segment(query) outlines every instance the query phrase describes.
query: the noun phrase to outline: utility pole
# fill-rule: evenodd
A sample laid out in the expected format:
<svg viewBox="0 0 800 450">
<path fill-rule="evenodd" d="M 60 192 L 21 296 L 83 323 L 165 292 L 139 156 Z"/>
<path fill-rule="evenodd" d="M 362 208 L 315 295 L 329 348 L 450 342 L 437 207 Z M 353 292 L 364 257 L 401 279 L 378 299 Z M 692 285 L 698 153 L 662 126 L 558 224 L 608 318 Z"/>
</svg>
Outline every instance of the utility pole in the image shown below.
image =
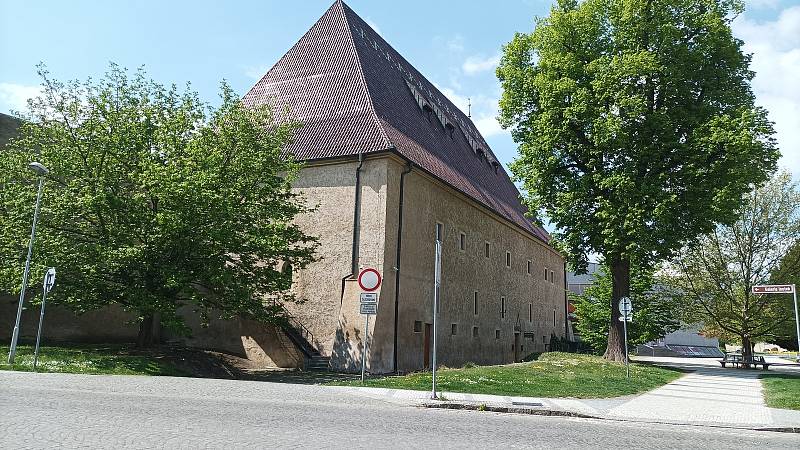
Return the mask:
<svg viewBox="0 0 800 450">
<path fill-rule="evenodd" d="M 39 214 L 45 176 L 49 171 L 46 167 L 37 162 L 32 162 L 27 166 L 39 175 L 39 182 L 36 203 L 26 261 L 24 269 L 22 283 L 14 329 L 13 328 L 11 343 L 8 358 L 8 364 L 13 364 L 14 362 L 19 333 L 21 318 L 28 279 L 37 223 Z"/>
<path fill-rule="evenodd" d="M 432 399 L 437 399 L 436 377 L 437 363 L 437 313 L 439 301 L 441 281 L 441 241 L 437 239 L 435 246 L 435 266 L 434 289 L 433 316 L 432 324 L 433 340 L 432 363 Z"/>
</svg>

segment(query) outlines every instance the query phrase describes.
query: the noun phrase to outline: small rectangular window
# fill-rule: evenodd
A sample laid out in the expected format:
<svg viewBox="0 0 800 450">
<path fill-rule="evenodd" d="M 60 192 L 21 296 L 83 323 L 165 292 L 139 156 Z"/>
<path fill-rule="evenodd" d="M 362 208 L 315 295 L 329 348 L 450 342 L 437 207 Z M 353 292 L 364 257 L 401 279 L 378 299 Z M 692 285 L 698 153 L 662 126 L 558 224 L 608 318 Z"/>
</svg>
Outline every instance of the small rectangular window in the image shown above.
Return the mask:
<svg viewBox="0 0 800 450">
<path fill-rule="evenodd" d="M 457 324 L 453 323 L 452 325 L 451 323 L 451 335 L 457 335 Z"/>
<path fill-rule="evenodd" d="M 473 298 L 473 305 L 474 315 L 478 316 L 478 291 L 474 291 Z"/>
<path fill-rule="evenodd" d="M 554 308 L 553 313 L 553 327 L 556 327 L 556 311 Z"/>
<path fill-rule="evenodd" d="M 505 316 L 505 298 L 503 297 L 501 297 L 501 318 L 504 318 Z"/>
<path fill-rule="evenodd" d="M 414 328 L 413 328 L 415 333 L 420 333 L 422 330 L 422 322 L 420 321 L 414 321 Z"/>
<path fill-rule="evenodd" d="M 473 338 L 477 338 L 478 336 L 478 328 L 477 326 L 473 326 L 472 329 L 472 334 Z"/>
<path fill-rule="evenodd" d="M 548 269 L 546 268 L 544 268 L 544 280 L 547 281 L 548 277 Z"/>
<path fill-rule="evenodd" d="M 511 266 L 511 254 L 510 252 L 506 252 L 506 266 L 509 267 Z"/>
<path fill-rule="evenodd" d="M 550 271 L 550 282 L 553 283 L 554 281 L 554 272 L 552 271 Z"/>
<path fill-rule="evenodd" d="M 489 242 L 485 242 L 485 257 L 488 258 L 490 257 L 490 246 Z"/>
<path fill-rule="evenodd" d="M 546 337 L 544 334 L 542 337 L 542 343 L 544 344 L 546 341 Z"/>
<path fill-rule="evenodd" d="M 532 322 L 532 303 L 529 303 L 529 322 Z"/>
<path fill-rule="evenodd" d="M 531 273 L 531 261 L 529 260 L 527 261 L 526 270 L 527 274 L 530 275 Z"/>
<path fill-rule="evenodd" d="M 497 329 L 495 331 L 495 339 L 500 339 L 500 331 L 501 330 Z"/>
<path fill-rule="evenodd" d="M 465 251 L 466 247 L 466 234 L 462 232 L 461 234 L 460 232 L 459 243 L 459 247 L 461 251 Z"/>
<path fill-rule="evenodd" d="M 436 240 L 440 242 L 442 241 L 443 237 L 443 224 L 439 223 L 437 223 L 436 226 Z"/>
</svg>

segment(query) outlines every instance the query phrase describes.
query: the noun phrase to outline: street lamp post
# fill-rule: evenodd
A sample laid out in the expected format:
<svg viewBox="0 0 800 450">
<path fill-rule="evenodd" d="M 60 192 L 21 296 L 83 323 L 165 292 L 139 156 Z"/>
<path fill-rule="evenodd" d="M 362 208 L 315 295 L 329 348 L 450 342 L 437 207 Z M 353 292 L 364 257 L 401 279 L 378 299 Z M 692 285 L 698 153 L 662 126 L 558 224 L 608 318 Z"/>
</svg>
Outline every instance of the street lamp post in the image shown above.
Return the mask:
<svg viewBox="0 0 800 450">
<path fill-rule="evenodd" d="M 8 357 L 8 363 L 13 365 L 19 333 L 19 330 L 25 293 L 29 275 L 31 259 L 35 235 L 36 227 L 38 219 L 45 176 L 49 171 L 46 167 L 37 162 L 32 162 L 27 166 L 39 175 L 39 182 L 35 209 L 31 233 L 25 267 L 24 269 L 23 278 L 15 324 L 12 335 L 10 350 Z"/>
</svg>

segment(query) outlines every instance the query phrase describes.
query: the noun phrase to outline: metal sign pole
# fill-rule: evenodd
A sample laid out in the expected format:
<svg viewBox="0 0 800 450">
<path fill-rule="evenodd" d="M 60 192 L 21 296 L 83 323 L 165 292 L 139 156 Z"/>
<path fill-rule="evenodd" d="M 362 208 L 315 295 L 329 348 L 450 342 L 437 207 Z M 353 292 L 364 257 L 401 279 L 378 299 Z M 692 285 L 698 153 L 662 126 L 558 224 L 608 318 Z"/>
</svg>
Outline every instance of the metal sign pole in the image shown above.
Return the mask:
<svg viewBox="0 0 800 450">
<path fill-rule="evenodd" d="M 46 288 L 43 292 L 42 302 L 41 307 L 39 324 L 37 334 L 33 367 L 34 373 L 37 369 L 38 357 L 40 345 L 42 327 L 43 323 L 43 319 L 45 311 L 45 306 L 47 294 Z"/>
<path fill-rule="evenodd" d="M 365 370 L 367 357 L 368 345 L 368 336 L 369 318 L 369 314 L 366 314 L 365 317 L 364 340 L 364 351 L 362 356 L 362 360 L 361 381 L 363 385 L 365 378 Z"/>
<path fill-rule="evenodd" d="M 625 308 L 623 324 L 624 332 L 625 359 L 626 373 L 626 378 L 630 378 L 629 367 L 628 345 L 627 340 L 627 332 L 628 310 Z"/>
<path fill-rule="evenodd" d="M 436 242 L 435 267 L 434 290 L 433 315 L 432 325 L 433 331 L 432 373 L 432 399 L 437 399 L 436 381 L 437 355 L 437 313 L 439 300 L 441 280 L 441 243 L 438 239 Z"/>
<path fill-rule="evenodd" d="M 793 283 L 792 288 L 793 292 L 794 306 L 796 322 L 797 339 L 798 345 L 798 353 L 796 358 L 797 362 L 800 362 L 800 316 L 798 316 L 797 292 L 796 286 L 795 286 Z"/>
<path fill-rule="evenodd" d="M 43 325 L 43 319 L 45 312 L 46 297 L 54 285 L 56 273 L 55 268 L 50 267 L 47 271 L 44 278 L 42 288 L 43 290 L 39 324 L 37 334 L 33 367 L 35 372 L 37 368 L 39 348 L 40 348 L 41 333 Z"/>
</svg>

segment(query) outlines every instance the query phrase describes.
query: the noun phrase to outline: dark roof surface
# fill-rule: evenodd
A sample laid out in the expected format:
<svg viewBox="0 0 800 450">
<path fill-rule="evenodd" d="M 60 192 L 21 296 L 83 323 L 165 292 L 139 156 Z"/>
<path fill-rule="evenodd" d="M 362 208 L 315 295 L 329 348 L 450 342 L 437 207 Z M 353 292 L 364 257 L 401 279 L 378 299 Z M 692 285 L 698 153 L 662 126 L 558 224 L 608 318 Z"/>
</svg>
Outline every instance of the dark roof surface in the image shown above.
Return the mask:
<svg viewBox="0 0 800 450">
<path fill-rule="evenodd" d="M 300 161 L 394 150 L 413 163 L 544 241 L 549 242 L 549 234 L 525 217 L 526 209 L 520 200 L 519 192 L 470 119 L 343 2 L 337 1 L 243 98 L 244 104 L 269 104 L 279 111 L 288 108 L 292 117 L 303 123 L 289 149 Z"/>
<path fill-rule="evenodd" d="M 18 129 L 22 122 L 18 119 L 12 116 L 0 113 L 0 148 L 1 150 L 8 142 L 11 138 L 18 136 Z"/>
</svg>

